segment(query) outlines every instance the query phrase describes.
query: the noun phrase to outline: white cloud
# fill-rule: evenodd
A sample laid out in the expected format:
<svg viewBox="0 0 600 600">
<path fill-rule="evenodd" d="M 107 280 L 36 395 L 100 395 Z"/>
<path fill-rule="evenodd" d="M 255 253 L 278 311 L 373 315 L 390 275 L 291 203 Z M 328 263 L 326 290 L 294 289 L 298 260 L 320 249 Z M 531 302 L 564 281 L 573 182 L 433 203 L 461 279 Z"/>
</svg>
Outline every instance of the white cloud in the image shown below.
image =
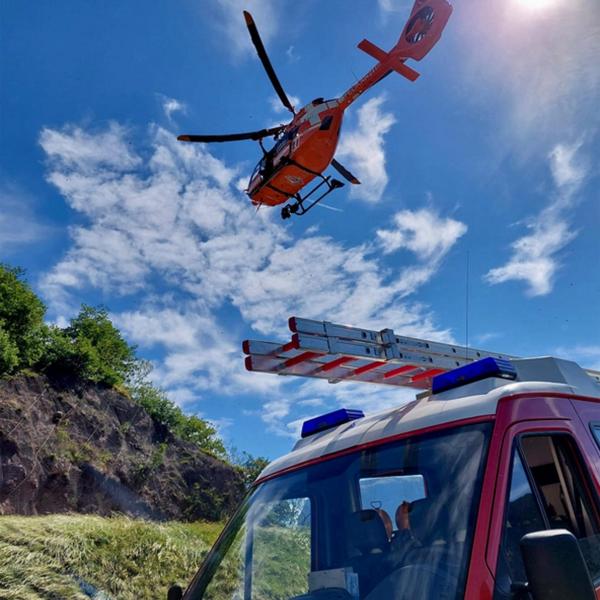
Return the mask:
<svg viewBox="0 0 600 600">
<path fill-rule="evenodd" d="M 269 97 L 269 104 L 274 113 L 288 115 L 291 117 L 291 114 L 288 110 L 282 103 L 278 96 L 275 94 Z M 287 94 L 289 100 L 293 107 L 298 111 L 302 106 L 301 99 L 295 95 Z"/>
<path fill-rule="evenodd" d="M 358 124 L 354 129 L 343 131 L 336 156 L 361 182 L 361 185 L 352 186 L 350 190 L 350 196 L 374 203 L 380 201 L 388 181 L 384 143 L 384 138 L 396 121 L 394 114 L 382 111 L 382 105 L 385 99 L 384 94 L 371 99 L 361 106 L 358 111 Z"/>
<path fill-rule="evenodd" d="M 279 26 L 279 18 L 280 4 L 274 0 L 214 0 L 217 10 L 217 26 L 227 36 L 230 46 L 238 57 L 249 55 L 250 49 L 254 54 L 254 49 L 247 29 L 243 14 L 244 10 L 251 12 L 263 42 L 269 51 L 267 44 L 277 33 Z"/>
<path fill-rule="evenodd" d="M 392 13 L 399 12 L 409 14 L 412 4 L 411 0 L 378 0 L 378 6 L 380 10 L 384 13 Z"/>
<path fill-rule="evenodd" d="M 394 214 L 393 221 L 395 228 L 390 230 L 378 230 L 377 235 L 385 253 L 388 254 L 402 248 L 408 249 L 423 260 L 437 259 L 443 257 L 462 235 L 466 232 L 467 228 L 465 224 L 450 218 L 442 218 L 434 211 L 427 208 L 415 211 L 404 210 Z"/>
<path fill-rule="evenodd" d="M 185 114 L 187 108 L 185 104 L 181 102 L 174 98 L 164 97 L 166 96 L 161 96 L 162 100 L 162 107 L 166 117 L 171 120 L 173 113 L 177 112 L 181 112 Z"/>
<path fill-rule="evenodd" d="M 283 394 L 265 404 L 262 417 L 271 432 L 281 436 L 298 440 L 302 423 L 306 420 L 340 407 L 359 409 L 369 415 L 388 409 L 401 406 L 415 399 L 415 390 L 393 386 L 371 385 L 361 383 L 345 382 L 333 385 L 322 379 L 310 379 L 301 384 L 297 390 Z"/>
<path fill-rule="evenodd" d="M 524 281 L 527 285 L 527 295 L 532 296 L 546 295 L 552 291 L 557 272 L 561 265 L 558 253 L 576 237 L 577 232 L 571 229 L 567 210 L 572 207 L 576 200 L 575 196 L 585 178 L 587 171 L 584 161 L 577 155 L 581 142 L 571 145 L 558 144 L 549 155 L 551 173 L 556 189 L 553 199 L 538 215 L 526 225 L 531 232 L 512 243 L 513 254 L 505 265 L 490 270 L 486 275 L 486 280 L 493 285 L 510 281 Z"/>
<path fill-rule="evenodd" d="M 278 211 L 263 210 L 258 213 L 236 188 L 238 172 L 212 156 L 203 145 L 179 144 L 172 133 L 153 125 L 149 130 L 149 147 L 138 154 L 129 146 L 127 130 L 112 124 L 107 131 L 89 133 L 73 127 L 43 132 L 41 147 L 50 155 L 48 180 L 55 185 L 72 209 L 83 215 L 85 222 L 71 228 L 72 246 L 41 282 L 52 312 L 65 312 L 80 292 L 95 290 L 129 298 L 134 306 L 113 316 L 132 342 L 163 357 L 155 368 L 156 381 L 184 405 L 212 394 L 259 393 L 267 398 L 262 415 L 279 423 L 275 429 L 288 428 L 277 415 L 287 414 L 275 395 L 290 383 L 277 378 L 245 372 L 239 345 L 242 330 L 249 327 L 264 335 L 282 337 L 288 315 L 295 314 L 309 318 L 327 318 L 379 329 L 391 326 L 407 335 L 449 340 L 449 331 L 438 329 L 427 307 L 404 299 L 435 274 L 444 256 L 465 231 L 462 224 L 431 211 L 402 211 L 393 219 L 394 227 L 380 232 L 381 243 L 348 246 L 313 230 L 296 239 L 278 220 Z M 409 254 L 392 269 L 380 264 L 383 250 L 406 249 Z M 135 170 L 107 158 L 113 146 Z M 82 146 L 84 159 L 78 159 L 78 145 Z M 440 227 L 433 239 L 432 224 Z"/>
<path fill-rule="evenodd" d="M 581 158 L 576 156 L 583 143 L 579 142 L 571 145 L 557 144 L 550 154 L 550 167 L 555 184 L 560 189 L 575 187 L 579 186 L 585 178 L 587 171 L 585 164 L 581 162 Z"/>
<path fill-rule="evenodd" d="M 84 176 L 90 175 L 99 167 L 111 168 L 112 172 L 105 170 L 105 174 L 117 175 L 132 169 L 140 164 L 140 159 L 131 153 L 126 142 L 125 129 L 113 121 L 106 130 L 96 133 L 87 132 L 79 127 L 72 126 L 60 131 L 48 128 L 43 129 L 40 136 L 40 143 L 49 158 L 53 161 L 59 162 L 61 167 L 76 170 L 77 174 Z"/>
<path fill-rule="evenodd" d="M 0 186 L 0 252 L 6 254 L 20 247 L 50 236 L 55 232 L 51 227 L 40 222 L 34 211 L 32 199 L 22 190 L 13 184 L 5 183 Z"/>
<path fill-rule="evenodd" d="M 290 45 L 286 51 L 286 55 L 290 63 L 294 63 L 297 62 L 300 58 L 297 54 L 294 45 Z"/>
<path fill-rule="evenodd" d="M 442 218 L 433 209 L 422 209 L 415 211 L 404 210 L 395 214 L 392 219 L 395 228 L 378 230 L 377 237 L 385 255 L 403 249 L 409 250 L 416 255 L 419 264 L 405 268 L 399 281 L 398 293 L 408 294 L 429 280 L 438 269 L 441 262 L 448 252 L 467 231 L 467 226 L 463 223 L 450 218 Z"/>
</svg>

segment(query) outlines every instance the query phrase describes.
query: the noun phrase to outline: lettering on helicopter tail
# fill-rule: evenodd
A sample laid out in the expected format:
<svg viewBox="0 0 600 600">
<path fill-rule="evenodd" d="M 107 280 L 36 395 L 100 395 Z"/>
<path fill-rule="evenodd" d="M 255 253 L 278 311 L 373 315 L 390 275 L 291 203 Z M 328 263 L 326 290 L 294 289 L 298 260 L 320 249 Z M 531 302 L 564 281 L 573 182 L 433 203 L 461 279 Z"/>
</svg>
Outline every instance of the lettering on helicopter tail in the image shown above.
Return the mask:
<svg viewBox="0 0 600 600">
<path fill-rule="evenodd" d="M 406 32 L 403 36 L 408 43 L 412 44 L 420 42 L 425 36 L 430 29 L 435 17 L 434 9 L 430 6 L 423 6 L 410 20 L 406 26 Z"/>
<path fill-rule="evenodd" d="M 427 55 L 440 38 L 452 12 L 452 6 L 445 0 L 416 0 L 410 16 L 397 44 L 391 52 L 396 56 L 420 60 Z"/>
</svg>

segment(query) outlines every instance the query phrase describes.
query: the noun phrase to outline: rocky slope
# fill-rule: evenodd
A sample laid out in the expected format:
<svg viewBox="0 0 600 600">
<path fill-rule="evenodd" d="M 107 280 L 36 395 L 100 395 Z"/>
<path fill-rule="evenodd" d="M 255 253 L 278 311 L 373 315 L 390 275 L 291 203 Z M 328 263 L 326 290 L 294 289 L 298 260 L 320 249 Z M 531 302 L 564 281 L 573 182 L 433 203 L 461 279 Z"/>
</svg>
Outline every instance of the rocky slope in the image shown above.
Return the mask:
<svg viewBox="0 0 600 600">
<path fill-rule="evenodd" d="M 244 492 L 242 478 L 234 468 L 204 453 L 192 444 L 174 438 L 168 430 L 153 421 L 143 409 L 115 390 L 78 382 L 52 379 L 42 376 L 21 375 L 9 380 L 0 380 L 0 514 L 42 514 L 68 512 L 107 514 L 120 513 L 154 519 L 220 519 L 235 507 Z"/>
</svg>

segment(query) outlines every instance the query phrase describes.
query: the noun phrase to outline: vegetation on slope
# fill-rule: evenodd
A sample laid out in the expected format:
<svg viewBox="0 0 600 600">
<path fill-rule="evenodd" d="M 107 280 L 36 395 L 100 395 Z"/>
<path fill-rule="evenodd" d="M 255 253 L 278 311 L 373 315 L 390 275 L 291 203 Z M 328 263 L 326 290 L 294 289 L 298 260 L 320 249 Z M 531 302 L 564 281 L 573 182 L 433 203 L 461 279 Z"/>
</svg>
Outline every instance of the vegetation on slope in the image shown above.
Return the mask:
<svg viewBox="0 0 600 600">
<path fill-rule="evenodd" d="M 119 389 L 143 407 L 156 422 L 165 426 L 180 439 L 195 443 L 203 450 L 221 459 L 226 459 L 240 467 L 246 479 L 251 482 L 267 463 L 266 459 L 232 451 L 228 454 L 214 427 L 208 422 L 193 415 L 186 415 L 170 400 L 165 392 L 151 383 L 149 379 L 152 369 L 151 363 L 136 356 L 136 348 L 128 344 L 120 332 L 112 323 L 106 308 L 83 305 L 77 316 L 64 328 L 44 323 L 46 307 L 24 280 L 24 270 L 0 264 L 0 377 L 13 375 L 29 370 L 54 376 L 69 376 Z"/>
<path fill-rule="evenodd" d="M 44 323 L 46 308 L 24 280 L 24 271 L 0 264 L 0 376 L 14 375 L 25 370 L 32 370 L 54 376 L 67 376 L 120 389 L 145 408 L 154 420 L 169 428 L 180 439 L 196 443 L 201 449 L 222 459 L 226 458 L 225 448 L 214 427 L 206 421 L 195 416 L 185 415 L 167 396 L 165 392 L 152 385 L 148 378 L 151 368 L 150 363 L 137 358 L 134 346 L 129 345 L 110 319 L 106 308 L 83 305 L 78 315 L 64 328 Z"/>
<path fill-rule="evenodd" d="M 59 515 L 40 517 L 0 517 L 0 600 L 43 600 L 52 599 L 85 600 L 89 598 L 131 600 L 166 598 L 168 587 L 176 582 L 185 586 L 190 580 L 221 529 L 222 523 L 153 523 L 121 517 L 106 518 L 76 515 Z"/>
</svg>

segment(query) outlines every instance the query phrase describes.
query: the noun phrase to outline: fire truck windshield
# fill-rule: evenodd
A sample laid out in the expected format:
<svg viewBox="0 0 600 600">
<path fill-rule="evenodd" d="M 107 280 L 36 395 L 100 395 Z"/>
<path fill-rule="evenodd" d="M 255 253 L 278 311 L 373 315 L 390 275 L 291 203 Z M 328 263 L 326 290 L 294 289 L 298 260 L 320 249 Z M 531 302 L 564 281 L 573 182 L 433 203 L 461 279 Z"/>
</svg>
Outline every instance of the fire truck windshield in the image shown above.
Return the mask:
<svg viewBox="0 0 600 600">
<path fill-rule="evenodd" d="M 185 598 L 219 600 L 425 600 L 460 598 L 463 593 L 490 426 L 484 423 L 396 441 L 320 462 L 267 481 L 255 487 L 227 527 L 188 590 Z"/>
</svg>

